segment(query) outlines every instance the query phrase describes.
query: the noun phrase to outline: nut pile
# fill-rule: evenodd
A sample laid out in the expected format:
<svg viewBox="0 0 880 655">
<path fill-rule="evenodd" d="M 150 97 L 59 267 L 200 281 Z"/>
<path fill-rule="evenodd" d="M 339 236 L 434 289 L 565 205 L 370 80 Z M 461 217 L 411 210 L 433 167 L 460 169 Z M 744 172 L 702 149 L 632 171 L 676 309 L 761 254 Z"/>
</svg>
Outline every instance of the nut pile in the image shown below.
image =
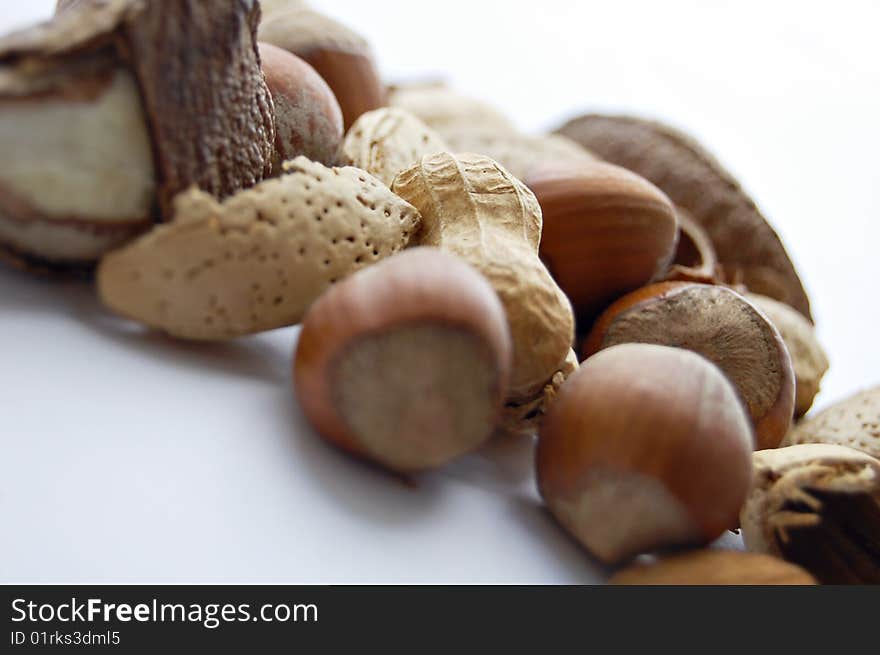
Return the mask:
<svg viewBox="0 0 880 655">
<path fill-rule="evenodd" d="M 594 559 L 618 570 L 611 582 L 626 584 L 791 584 L 880 583 L 880 388 L 869 389 L 816 415 L 808 414 L 829 362 L 814 333 L 809 300 L 782 242 L 755 204 L 722 165 L 685 134 L 639 118 L 590 114 L 570 120 L 552 135 L 523 135 L 501 111 L 439 84 L 385 86 L 364 37 L 296 0 L 87 0 L 60 0 L 53 20 L 0 39 L 0 146 L 8 154 L 0 171 L 0 254 L 9 263 L 38 273 L 90 275 L 109 310 L 180 339 L 220 340 L 302 323 L 292 367 L 294 396 L 317 433 L 340 448 L 398 474 L 413 475 L 445 464 L 493 439 L 535 439 L 535 482 L 549 513 Z M 707 549 L 723 532 L 741 528 L 748 553 Z"/>
</svg>

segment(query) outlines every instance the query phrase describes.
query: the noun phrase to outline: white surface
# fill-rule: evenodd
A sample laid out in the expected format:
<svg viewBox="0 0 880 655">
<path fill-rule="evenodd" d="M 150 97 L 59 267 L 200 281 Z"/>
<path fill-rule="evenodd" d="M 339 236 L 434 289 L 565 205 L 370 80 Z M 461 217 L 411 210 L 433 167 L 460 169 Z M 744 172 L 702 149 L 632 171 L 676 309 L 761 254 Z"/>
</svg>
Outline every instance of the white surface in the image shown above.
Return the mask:
<svg viewBox="0 0 880 655">
<path fill-rule="evenodd" d="M 589 582 L 600 572 L 540 509 L 532 491 L 528 447 L 475 454 L 409 488 L 338 453 L 314 437 L 291 398 L 288 368 L 297 330 L 288 329 L 223 345 L 186 345 L 153 335 L 103 314 L 87 285 L 46 283 L 3 268 L 0 272 L 0 523 L 0 582 Z M 874 3 L 682 3 L 483 2 L 446 0 L 442 3 L 337 0 L 318 4 L 368 35 L 390 80 L 443 73 L 462 90 L 495 102 L 528 130 L 550 127 L 585 108 L 624 110 L 673 121 L 703 140 L 743 182 L 774 223 L 797 263 L 813 299 L 819 333 L 833 360 L 819 407 L 880 380 L 876 252 L 880 236 L 880 127 L 880 43 L 873 37 L 880 11 Z M 55 2 L 0 0 L 0 30 L 49 14 Z"/>
</svg>

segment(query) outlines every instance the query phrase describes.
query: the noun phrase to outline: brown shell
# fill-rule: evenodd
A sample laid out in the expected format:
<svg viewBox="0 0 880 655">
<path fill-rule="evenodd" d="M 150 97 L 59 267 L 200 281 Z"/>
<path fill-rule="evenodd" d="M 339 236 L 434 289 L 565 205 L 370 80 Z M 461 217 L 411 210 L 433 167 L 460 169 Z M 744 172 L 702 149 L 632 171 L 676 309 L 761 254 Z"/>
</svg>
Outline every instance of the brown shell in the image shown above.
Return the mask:
<svg viewBox="0 0 880 655">
<path fill-rule="evenodd" d="M 346 130 L 365 112 L 386 105 L 385 88 L 381 80 L 369 45 L 365 39 L 337 21 L 309 8 L 293 9 L 272 13 L 260 26 L 258 39 L 286 50 L 302 58 L 320 74 L 334 92 L 342 111 Z"/>
<path fill-rule="evenodd" d="M 103 259 L 98 272 L 98 287 L 102 299 L 112 310 L 178 337 L 213 341 L 298 323 L 313 300 L 338 280 L 405 247 L 418 226 L 418 212 L 366 172 L 350 167 L 330 169 L 301 157 L 285 164 L 287 174 L 234 195 L 221 204 L 203 192 L 192 190 L 177 197 L 175 219 Z"/>
<path fill-rule="evenodd" d="M 583 354 L 587 356 L 622 342 L 654 343 L 693 350 L 718 366 L 732 381 L 746 405 L 755 427 L 757 447 L 774 448 L 781 442 L 791 425 L 795 396 L 795 379 L 789 353 L 778 331 L 766 317 L 742 296 L 726 287 L 684 282 L 660 282 L 642 288 L 618 299 L 597 319 L 585 341 Z"/>
<path fill-rule="evenodd" d="M 542 423 L 535 459 L 538 488 L 554 517 L 596 556 L 609 564 L 661 547 L 711 541 L 736 523 L 737 513 L 748 491 L 751 467 L 752 436 L 748 418 L 730 382 L 718 368 L 700 356 L 685 350 L 647 344 L 624 344 L 607 349 L 582 363 L 560 390 Z"/>
<path fill-rule="evenodd" d="M 795 269 L 778 236 L 751 199 L 732 176 L 698 144 L 681 132 L 659 123 L 626 116 L 610 116 L 593 114 L 573 119 L 558 130 L 606 160 L 633 170 L 661 188 L 673 202 L 687 210 L 705 229 L 712 241 L 728 282 L 745 284 L 751 291 L 785 302 L 811 320 L 809 300 Z"/>
<path fill-rule="evenodd" d="M 159 202 L 167 216 L 171 197 L 193 184 L 221 198 L 254 184 L 270 173 L 274 130 L 272 100 L 261 73 L 255 38 L 259 13 L 256 0 L 237 0 L 221 3 L 207 3 L 197 0 L 82 0 L 76 7 L 59 13 L 53 20 L 0 39 L 0 63 L 38 76 L 47 60 L 60 58 L 66 61 L 85 56 L 103 56 L 131 69 L 138 82 L 151 133 L 159 181 Z"/>
<path fill-rule="evenodd" d="M 484 442 L 493 432 L 501 410 L 510 369 L 511 343 L 504 310 L 488 280 L 458 257 L 435 248 L 412 248 L 355 274 L 323 294 L 306 315 L 294 359 L 294 390 L 306 417 L 323 437 L 344 449 L 400 472 L 436 467 Z"/>
</svg>

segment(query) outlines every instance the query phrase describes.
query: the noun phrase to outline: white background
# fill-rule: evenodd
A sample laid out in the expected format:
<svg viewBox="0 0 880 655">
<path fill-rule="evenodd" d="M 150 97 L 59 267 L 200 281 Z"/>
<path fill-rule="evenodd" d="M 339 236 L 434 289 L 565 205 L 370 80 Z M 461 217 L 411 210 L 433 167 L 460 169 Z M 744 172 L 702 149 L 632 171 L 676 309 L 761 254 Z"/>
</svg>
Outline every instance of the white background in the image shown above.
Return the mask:
<svg viewBox="0 0 880 655">
<path fill-rule="evenodd" d="M 544 514 L 533 493 L 528 446 L 497 446 L 407 487 L 341 455 L 315 438 L 291 398 L 288 368 L 297 330 L 289 329 L 221 345 L 186 345 L 141 330 L 104 315 L 87 285 L 47 283 L 2 268 L 0 282 L 0 581 L 55 582 L 590 582 L 603 574 Z M 740 178 L 782 235 L 813 299 L 818 331 L 833 360 L 818 407 L 880 380 L 877 248 L 880 244 L 880 42 L 875 37 L 880 5 L 870 2 L 613 2 L 444 0 L 439 2 L 337 0 L 315 4 L 368 35 L 389 80 L 444 76 L 465 92 L 496 103 L 528 130 L 548 129 L 585 109 L 626 111 L 668 120 L 698 136 Z M 21 25 L 51 13 L 52 0 L 0 0 L 0 29 Z"/>
</svg>

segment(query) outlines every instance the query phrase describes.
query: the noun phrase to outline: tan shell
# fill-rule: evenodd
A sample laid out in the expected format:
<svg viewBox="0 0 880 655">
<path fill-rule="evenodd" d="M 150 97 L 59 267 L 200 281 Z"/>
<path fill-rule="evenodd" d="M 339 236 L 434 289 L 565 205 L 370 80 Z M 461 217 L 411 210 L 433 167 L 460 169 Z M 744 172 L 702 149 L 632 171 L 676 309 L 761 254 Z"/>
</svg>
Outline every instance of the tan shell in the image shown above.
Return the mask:
<svg viewBox="0 0 880 655">
<path fill-rule="evenodd" d="M 97 275 L 101 299 L 114 311 L 182 338 L 214 340 L 263 331 L 299 322 L 312 301 L 336 281 L 405 247 L 418 226 L 418 212 L 366 172 L 350 167 L 332 169 L 300 157 L 285 164 L 286 174 L 229 198 L 221 204 L 205 193 L 193 190 L 177 196 L 175 221 L 157 228 L 130 245 L 103 258 Z"/>
<path fill-rule="evenodd" d="M 880 461 L 862 452 L 844 446 L 827 444 L 805 444 L 755 452 L 753 456 L 754 470 L 752 490 L 740 514 L 744 541 L 749 550 L 783 556 L 795 538 L 800 539 L 801 549 L 793 560 L 807 568 L 823 582 L 856 581 L 860 579 L 880 582 L 880 565 L 875 545 L 871 546 L 871 539 L 880 535 Z M 841 555 L 849 563 L 841 568 L 838 559 Z"/>
<path fill-rule="evenodd" d="M 633 117 L 592 114 L 573 119 L 557 131 L 573 139 L 600 157 L 638 173 L 662 189 L 673 202 L 688 211 L 704 228 L 712 241 L 727 282 L 746 285 L 751 291 L 783 301 L 811 319 L 809 300 L 796 271 L 779 237 L 741 186 L 719 162 L 688 136 L 666 125 Z"/>
<path fill-rule="evenodd" d="M 541 211 L 533 194 L 518 180 L 494 161 L 486 157 L 472 154 L 454 155 L 443 153 L 424 157 L 420 163 L 402 172 L 394 181 L 393 190 L 421 211 L 422 226 L 415 240 L 419 245 L 437 246 L 461 256 L 489 279 L 505 307 L 514 344 L 513 366 L 509 406 L 513 408 L 544 395 L 544 389 L 565 366 L 573 336 L 574 321 L 571 306 L 537 255 L 541 232 Z"/>
<path fill-rule="evenodd" d="M 343 143 L 343 158 L 345 163 L 368 171 L 389 186 L 399 172 L 415 164 L 425 155 L 447 151 L 448 147 L 437 133 L 407 111 L 397 108 L 380 108 L 361 115 L 348 132 Z"/>
<path fill-rule="evenodd" d="M 778 330 L 790 353 L 796 381 L 795 417 L 799 417 L 807 413 L 820 389 L 820 381 L 829 368 L 829 362 L 826 354 L 816 336 L 814 327 L 805 317 L 790 306 L 762 295 L 748 293 L 745 297 L 766 315 Z M 877 433 L 880 437 L 880 428 Z"/>
<path fill-rule="evenodd" d="M 442 83 L 401 85 L 390 88 L 388 98 L 389 105 L 407 110 L 442 135 L 448 130 L 463 125 L 490 127 L 499 131 L 508 130 L 514 133 L 515 129 L 506 116 L 487 103 L 459 94 Z"/>
<path fill-rule="evenodd" d="M 453 152 L 471 152 L 485 155 L 499 162 L 517 178 L 527 182 L 530 174 L 545 167 L 562 164 L 569 165 L 584 162 L 593 162 L 597 159 L 586 149 L 566 137 L 559 135 L 544 135 L 532 136 L 484 125 L 457 124 L 443 127 L 439 131 Z"/>
<path fill-rule="evenodd" d="M 822 411 L 803 420 L 792 429 L 783 441 L 783 445 L 791 445 L 811 443 L 839 444 L 861 451 L 880 460 L 880 385 L 858 393 Z"/>
</svg>

